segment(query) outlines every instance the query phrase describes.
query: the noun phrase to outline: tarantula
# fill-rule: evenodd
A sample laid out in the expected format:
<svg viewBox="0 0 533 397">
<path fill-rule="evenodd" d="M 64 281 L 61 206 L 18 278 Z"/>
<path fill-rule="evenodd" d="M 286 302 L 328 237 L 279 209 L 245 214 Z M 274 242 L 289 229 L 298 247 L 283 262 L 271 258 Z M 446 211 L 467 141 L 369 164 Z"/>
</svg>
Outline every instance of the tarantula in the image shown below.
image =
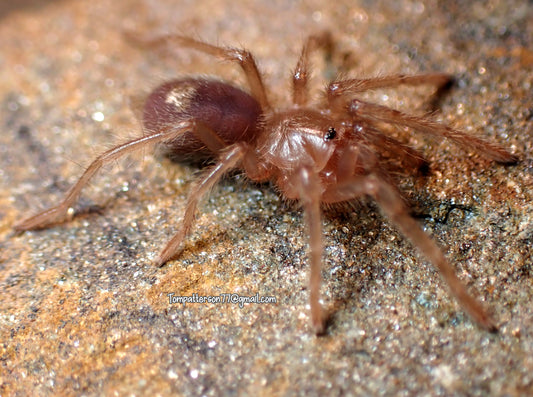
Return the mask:
<svg viewBox="0 0 533 397">
<path fill-rule="evenodd" d="M 156 264 L 161 266 L 178 255 L 183 241 L 191 229 L 199 200 L 229 171 L 240 168 L 250 180 L 257 182 L 271 180 L 285 198 L 299 201 L 303 207 L 309 240 L 311 321 L 318 335 L 325 330 L 326 317 L 319 301 L 322 256 L 321 205 L 348 201 L 367 195 L 377 202 L 384 213 L 439 271 L 454 296 L 477 323 L 488 330 L 496 331 L 496 324 L 479 302 L 469 294 L 436 244 L 410 215 L 399 192 L 392 182 L 386 161 L 382 161 L 380 154 L 384 150 L 411 169 L 419 167 L 425 161 L 419 153 L 386 133 L 386 125 L 406 128 L 435 137 L 444 137 L 485 157 L 504 164 L 514 163 L 518 159 L 500 146 L 423 117 L 415 116 L 354 98 L 356 94 L 369 90 L 402 86 L 432 85 L 440 88 L 451 82 L 451 76 L 440 73 L 416 75 L 394 75 L 363 79 L 341 79 L 328 83 L 323 99 L 313 106 L 309 102 L 310 53 L 320 48 L 330 49 L 332 42 L 330 33 L 309 36 L 304 44 L 292 77 L 292 107 L 273 109 L 265 90 L 262 76 L 251 53 L 243 49 L 216 46 L 186 36 L 172 35 L 152 40 L 150 45 L 172 42 L 239 65 L 246 77 L 250 93 L 219 80 L 200 77 L 183 78 L 162 84 L 147 97 L 143 112 L 144 135 L 106 151 L 94 160 L 58 205 L 18 223 L 15 227 L 19 231 L 43 228 L 63 220 L 89 179 L 104 165 L 123 155 L 156 143 L 162 145 L 173 157 L 208 158 L 216 161 L 199 179 L 190 192 L 181 226 L 159 255 Z"/>
</svg>

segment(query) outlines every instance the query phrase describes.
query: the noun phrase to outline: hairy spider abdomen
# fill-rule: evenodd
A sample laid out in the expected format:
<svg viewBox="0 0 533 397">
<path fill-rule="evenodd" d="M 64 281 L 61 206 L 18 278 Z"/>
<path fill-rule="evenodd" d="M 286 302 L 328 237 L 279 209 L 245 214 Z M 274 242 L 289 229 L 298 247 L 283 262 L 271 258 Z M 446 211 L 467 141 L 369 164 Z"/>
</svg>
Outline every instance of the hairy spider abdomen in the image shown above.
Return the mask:
<svg viewBox="0 0 533 397">
<path fill-rule="evenodd" d="M 226 146 L 238 142 L 253 142 L 258 133 L 258 126 L 262 112 L 259 103 L 250 95 L 242 90 L 220 81 L 205 79 L 185 78 L 164 83 L 153 91 L 146 100 L 143 113 L 143 125 L 147 135 L 158 131 L 171 129 L 182 121 L 191 121 L 208 128 L 220 138 L 220 142 L 213 142 L 212 146 L 218 146 L 222 143 Z M 209 149 L 207 145 L 198 138 L 194 131 L 188 131 L 169 143 L 164 144 L 165 153 L 174 160 L 195 160 L 215 157 L 216 153 Z"/>
</svg>

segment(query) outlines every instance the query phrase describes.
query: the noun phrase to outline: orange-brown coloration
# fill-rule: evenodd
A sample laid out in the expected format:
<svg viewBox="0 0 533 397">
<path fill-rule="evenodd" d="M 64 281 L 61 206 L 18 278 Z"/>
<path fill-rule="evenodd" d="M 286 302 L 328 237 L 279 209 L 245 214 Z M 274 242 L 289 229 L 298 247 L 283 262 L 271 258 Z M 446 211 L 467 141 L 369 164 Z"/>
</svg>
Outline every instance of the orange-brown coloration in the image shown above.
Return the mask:
<svg viewBox="0 0 533 397">
<path fill-rule="evenodd" d="M 392 161 L 383 161 L 383 153 L 394 157 L 403 168 L 415 172 L 426 164 L 421 154 L 385 133 L 382 128 L 384 124 L 408 128 L 435 137 L 445 137 L 488 158 L 504 164 L 515 163 L 517 158 L 499 146 L 424 117 L 414 116 L 382 106 L 354 99 L 356 93 L 379 88 L 391 88 L 401 85 L 432 85 L 439 89 L 450 82 L 450 76 L 439 73 L 411 76 L 397 75 L 366 79 L 348 79 L 331 82 L 321 103 L 310 105 L 308 90 L 310 52 L 318 48 L 332 49 L 332 41 L 328 32 L 308 38 L 304 45 L 293 75 L 293 107 L 278 110 L 271 108 L 261 75 L 251 54 L 245 50 L 215 46 L 183 36 L 169 36 L 145 44 L 156 45 L 173 42 L 240 65 L 248 81 L 250 94 L 228 84 L 204 78 L 188 78 L 163 84 L 148 97 L 143 112 L 144 136 L 113 148 L 96 158 L 59 205 L 23 221 L 14 227 L 18 230 L 40 229 L 61 220 L 76 200 L 82 189 L 101 166 L 127 153 L 155 143 L 162 144 L 173 157 L 211 158 L 216 161 L 199 180 L 190 193 L 181 227 L 160 254 L 156 265 L 161 265 L 178 256 L 183 241 L 191 229 L 199 200 L 230 170 L 240 167 L 253 182 L 272 180 L 285 198 L 298 200 L 302 203 L 309 235 L 310 277 L 310 302 L 312 323 L 317 333 L 324 333 L 326 319 L 319 301 L 322 256 L 321 203 L 335 203 L 352 200 L 362 196 L 371 196 L 395 225 L 429 260 L 438 270 L 461 305 L 480 325 L 490 330 L 496 330 L 496 324 L 477 300 L 470 296 L 439 248 L 410 215 L 390 176 Z"/>
</svg>

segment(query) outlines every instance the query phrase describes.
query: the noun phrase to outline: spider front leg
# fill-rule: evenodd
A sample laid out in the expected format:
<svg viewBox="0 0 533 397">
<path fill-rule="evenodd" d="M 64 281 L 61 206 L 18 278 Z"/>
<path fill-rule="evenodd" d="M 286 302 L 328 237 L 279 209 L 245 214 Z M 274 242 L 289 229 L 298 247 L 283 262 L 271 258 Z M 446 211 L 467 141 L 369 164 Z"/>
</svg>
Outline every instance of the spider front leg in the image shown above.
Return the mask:
<svg viewBox="0 0 533 397">
<path fill-rule="evenodd" d="M 133 151 L 161 142 L 169 141 L 178 137 L 187 131 L 195 128 L 194 122 L 184 121 L 170 128 L 148 135 L 135 139 L 104 152 L 95 159 L 84 172 L 77 182 L 67 193 L 62 202 L 58 205 L 24 220 L 14 226 L 15 230 L 22 231 L 40 229 L 61 221 L 66 215 L 70 207 L 76 202 L 79 195 L 84 187 L 99 169 L 106 164 L 117 159 L 122 156 Z"/>
<path fill-rule="evenodd" d="M 476 136 L 469 135 L 459 130 L 454 129 L 446 125 L 435 122 L 428 118 L 424 117 L 410 115 L 391 108 L 354 99 L 350 104 L 348 110 L 354 117 L 370 121 L 377 121 L 404 127 L 408 127 L 420 132 L 437 137 L 445 137 L 457 143 L 462 146 L 472 149 L 487 158 L 505 164 L 512 164 L 518 162 L 518 157 L 510 153 L 502 147 L 498 145 L 485 140 Z"/>
<path fill-rule="evenodd" d="M 309 98 L 308 85 L 310 74 L 309 56 L 311 52 L 321 47 L 324 48 L 329 57 L 331 54 L 333 43 L 330 31 L 325 31 L 320 34 L 309 36 L 304 44 L 296 67 L 293 73 L 292 85 L 293 97 L 293 104 L 299 106 L 303 106 L 307 105 Z"/>
<path fill-rule="evenodd" d="M 310 304 L 312 325 L 317 335 L 323 334 L 325 330 L 326 317 L 323 312 L 323 309 L 320 303 L 320 287 L 322 278 L 321 273 L 323 248 L 322 241 L 322 231 L 320 206 L 321 190 L 319 177 L 308 166 L 300 169 L 293 179 L 294 186 L 303 205 L 305 219 L 309 240 L 310 277 L 309 276 Z"/>
<path fill-rule="evenodd" d="M 163 249 L 155 263 L 157 266 L 161 266 L 176 256 L 184 239 L 191 229 L 199 200 L 223 177 L 225 173 L 234 168 L 243 158 L 249 150 L 247 144 L 237 143 L 230 147 L 222 155 L 218 163 L 209 169 L 192 190 L 188 198 L 184 215 L 180 228 Z"/>
<path fill-rule="evenodd" d="M 364 131 L 364 139 L 371 145 L 379 151 L 394 154 L 400 161 L 403 167 L 407 167 L 412 168 L 418 172 L 422 173 L 426 173 L 429 167 L 429 162 L 421 153 L 407 145 L 390 136 L 386 135 L 382 132 L 370 126 L 370 124 L 363 127 L 361 122 L 359 122 Z"/>
<path fill-rule="evenodd" d="M 327 96 L 327 100 L 331 108 L 343 108 L 346 98 L 365 91 L 384 88 L 393 88 L 402 85 L 416 86 L 421 85 L 432 85 L 436 86 L 438 91 L 449 85 L 453 81 L 453 76 L 443 73 L 429 73 L 425 74 L 411 76 L 402 74 L 361 79 L 350 79 L 334 81 L 329 84 L 326 92 Z"/>
<path fill-rule="evenodd" d="M 467 313 L 482 327 L 492 332 L 497 331 L 497 327 L 493 319 L 485 310 L 481 303 L 470 295 L 463 284 L 454 271 L 435 242 L 425 233 L 416 220 L 411 217 L 399 193 L 389 184 L 377 175 L 372 174 L 363 176 L 355 176 L 341 185 L 337 185 L 332 191 L 326 192 L 331 198 L 335 197 L 339 201 L 350 200 L 364 195 L 368 195 L 375 199 L 384 213 L 396 226 L 422 253 L 437 269 L 447 284 L 451 292 L 456 298 Z"/>
</svg>

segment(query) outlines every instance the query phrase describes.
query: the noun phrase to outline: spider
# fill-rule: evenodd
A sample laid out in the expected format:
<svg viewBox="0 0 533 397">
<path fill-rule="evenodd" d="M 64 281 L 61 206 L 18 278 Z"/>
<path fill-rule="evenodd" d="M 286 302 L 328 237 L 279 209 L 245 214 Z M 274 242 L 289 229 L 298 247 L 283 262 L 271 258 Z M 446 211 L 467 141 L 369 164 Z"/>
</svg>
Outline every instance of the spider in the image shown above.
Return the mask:
<svg viewBox="0 0 533 397">
<path fill-rule="evenodd" d="M 174 158 L 210 159 L 214 162 L 195 183 L 187 200 L 184 216 L 178 230 L 161 252 L 155 263 L 160 266 L 177 257 L 184 239 L 191 230 L 199 201 L 228 171 L 240 169 L 254 182 L 272 181 L 285 199 L 298 201 L 303 208 L 309 246 L 310 276 L 309 287 L 310 314 L 312 325 L 318 335 L 325 331 L 327 317 L 320 303 L 321 267 L 323 248 L 321 225 L 321 206 L 353 200 L 367 195 L 375 200 L 385 215 L 421 252 L 437 269 L 464 310 L 482 327 L 490 331 L 497 331 L 496 323 L 478 300 L 470 295 L 437 245 L 410 215 L 402 197 L 393 182 L 390 157 L 394 157 L 404 169 L 417 170 L 426 162 L 420 153 L 386 133 L 388 126 L 406 128 L 437 138 L 443 137 L 499 163 L 510 164 L 518 161 L 517 157 L 495 144 L 424 117 L 416 116 L 355 98 L 356 94 L 369 90 L 401 86 L 431 85 L 439 89 L 450 83 L 451 76 L 441 73 L 414 75 L 393 75 L 363 79 L 338 79 L 329 83 L 322 98 L 311 106 L 309 92 L 310 56 L 313 51 L 331 48 L 332 38 L 328 32 L 309 36 L 303 45 L 292 79 L 292 106 L 280 109 L 272 108 L 253 54 L 243 49 L 217 46 L 182 35 L 172 35 L 151 39 L 147 44 L 175 43 L 239 65 L 247 80 L 249 92 L 214 78 L 192 77 L 166 82 L 154 90 L 146 99 L 143 111 L 143 136 L 107 150 L 94 160 L 58 205 L 18 223 L 13 227 L 20 231 L 44 228 L 64 220 L 85 185 L 102 166 L 126 154 L 153 144 L 159 144 Z"/>
</svg>

